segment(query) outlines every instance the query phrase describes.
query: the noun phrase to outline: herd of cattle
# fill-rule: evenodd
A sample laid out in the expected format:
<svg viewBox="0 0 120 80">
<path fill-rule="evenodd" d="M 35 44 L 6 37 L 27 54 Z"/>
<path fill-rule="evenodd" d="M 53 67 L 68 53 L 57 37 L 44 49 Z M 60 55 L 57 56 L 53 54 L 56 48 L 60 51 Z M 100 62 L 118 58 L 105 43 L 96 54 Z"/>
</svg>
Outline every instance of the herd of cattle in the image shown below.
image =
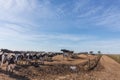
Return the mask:
<svg viewBox="0 0 120 80">
<path fill-rule="evenodd" d="M 24 64 L 38 66 L 39 64 L 37 63 L 44 64 L 44 61 L 52 61 L 52 57 L 56 56 L 57 55 L 63 55 L 63 59 L 65 57 L 71 56 L 69 55 L 73 54 L 73 52 L 68 50 L 62 49 L 64 50 L 60 50 L 64 52 L 63 53 L 61 52 L 62 53 L 47 52 L 41 52 L 27 51 L 13 51 L 6 49 L 1 49 L 0 52 L 0 63 L 1 67 L 5 64 L 7 64 L 6 70 L 9 72 L 13 71 L 14 68 L 16 64 Z"/>
<path fill-rule="evenodd" d="M 62 52 L 55 53 L 53 52 L 42 52 L 28 51 L 13 51 L 6 49 L 0 49 L 0 62 L 1 68 L 4 64 L 8 64 L 6 66 L 6 70 L 9 72 L 13 72 L 13 70 L 16 64 L 19 65 L 23 64 L 28 65 L 32 65 L 36 67 L 40 65 L 40 64 L 43 65 L 44 63 L 44 61 L 50 61 L 48 62 L 52 61 L 52 58 L 57 55 L 63 55 L 63 60 L 66 56 L 68 58 L 74 55 L 77 55 L 72 51 L 70 51 L 65 49 L 61 49 Z M 85 52 L 84 55 L 86 53 L 87 54 L 89 53 Z"/>
</svg>

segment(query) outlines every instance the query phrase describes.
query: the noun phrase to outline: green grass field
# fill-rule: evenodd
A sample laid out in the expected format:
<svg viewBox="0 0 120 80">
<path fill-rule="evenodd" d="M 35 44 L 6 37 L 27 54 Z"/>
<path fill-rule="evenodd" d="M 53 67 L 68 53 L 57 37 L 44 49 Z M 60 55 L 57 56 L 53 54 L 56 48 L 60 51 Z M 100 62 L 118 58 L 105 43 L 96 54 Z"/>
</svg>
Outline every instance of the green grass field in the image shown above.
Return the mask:
<svg viewBox="0 0 120 80">
<path fill-rule="evenodd" d="M 120 54 L 109 54 L 108 56 L 110 57 L 119 63 L 120 63 Z"/>
</svg>

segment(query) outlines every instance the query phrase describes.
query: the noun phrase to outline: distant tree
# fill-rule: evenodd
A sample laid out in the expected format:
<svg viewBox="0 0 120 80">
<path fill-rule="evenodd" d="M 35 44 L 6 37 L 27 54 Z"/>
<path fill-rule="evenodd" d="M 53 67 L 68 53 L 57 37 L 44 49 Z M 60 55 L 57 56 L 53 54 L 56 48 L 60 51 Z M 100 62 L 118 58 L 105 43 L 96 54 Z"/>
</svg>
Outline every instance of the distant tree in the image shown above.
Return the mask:
<svg viewBox="0 0 120 80">
<path fill-rule="evenodd" d="M 91 54 L 93 54 L 93 51 L 88 52 Z"/>
<path fill-rule="evenodd" d="M 101 54 L 101 51 L 98 51 L 98 54 Z"/>
<path fill-rule="evenodd" d="M 1 49 L 1 52 L 12 53 L 13 51 L 6 49 Z"/>
</svg>

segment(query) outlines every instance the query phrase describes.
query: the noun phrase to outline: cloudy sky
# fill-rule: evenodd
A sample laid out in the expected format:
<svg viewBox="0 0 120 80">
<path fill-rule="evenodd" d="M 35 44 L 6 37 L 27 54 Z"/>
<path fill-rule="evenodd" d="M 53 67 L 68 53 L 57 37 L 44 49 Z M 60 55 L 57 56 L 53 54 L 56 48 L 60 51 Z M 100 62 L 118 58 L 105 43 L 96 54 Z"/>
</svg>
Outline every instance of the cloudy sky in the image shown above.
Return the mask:
<svg viewBox="0 0 120 80">
<path fill-rule="evenodd" d="M 5 48 L 15 50 L 27 50 L 48 51 L 60 51 L 61 48 L 67 48 L 65 49 L 75 50 L 76 52 L 87 51 L 98 51 L 100 50 L 105 53 L 120 53 L 120 4 L 120 0 L 0 0 L 0 48 Z"/>
</svg>

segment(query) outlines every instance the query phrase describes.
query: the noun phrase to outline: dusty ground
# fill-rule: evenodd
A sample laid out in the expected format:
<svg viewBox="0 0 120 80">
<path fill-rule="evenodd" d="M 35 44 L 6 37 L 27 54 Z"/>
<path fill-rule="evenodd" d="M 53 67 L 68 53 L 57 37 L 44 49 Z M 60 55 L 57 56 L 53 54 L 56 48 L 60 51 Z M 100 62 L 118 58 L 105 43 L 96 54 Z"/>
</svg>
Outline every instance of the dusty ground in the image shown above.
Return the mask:
<svg viewBox="0 0 120 80">
<path fill-rule="evenodd" d="M 88 56 L 91 59 L 91 60 L 96 58 L 95 56 L 91 55 L 87 56 L 85 55 L 79 55 L 79 58 L 75 59 L 69 58 L 69 60 L 65 59 L 63 61 L 63 57 L 59 55 L 60 56 L 56 56 L 53 58 L 53 62 L 45 62 L 45 65 L 42 65 L 38 67 L 31 66 L 27 65 L 17 66 L 14 72 L 15 73 L 6 73 L 4 65 L 0 71 L 0 80 L 119 80 L 120 78 L 120 64 L 119 64 L 115 61 L 107 56 L 102 56 L 98 65 L 94 70 L 88 71 L 84 71 L 78 68 L 82 67 L 79 65 L 82 65 L 88 61 Z M 77 66 L 76 71 L 74 71 L 70 69 L 70 66 Z M 84 67 L 86 67 L 85 65 Z"/>
<path fill-rule="evenodd" d="M 120 78 L 120 64 L 115 61 L 109 57 L 107 56 L 103 56 L 100 61 L 101 65 L 105 68 L 104 69 L 98 72 L 99 71 L 97 71 L 93 73 L 97 75 L 95 76 L 102 80 L 119 80 Z"/>
</svg>

